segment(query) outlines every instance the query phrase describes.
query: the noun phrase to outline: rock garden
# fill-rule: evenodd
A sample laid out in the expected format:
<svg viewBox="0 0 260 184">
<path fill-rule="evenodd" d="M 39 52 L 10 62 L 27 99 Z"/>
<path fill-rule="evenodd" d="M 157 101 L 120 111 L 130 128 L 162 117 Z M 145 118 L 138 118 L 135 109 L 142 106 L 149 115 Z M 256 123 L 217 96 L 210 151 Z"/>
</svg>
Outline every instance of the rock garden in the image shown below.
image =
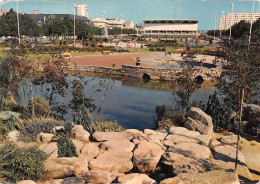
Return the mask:
<svg viewBox="0 0 260 184">
<path fill-rule="evenodd" d="M 240 139 L 238 155 L 238 165 L 235 172 L 236 147 L 237 145 L 237 136 L 231 133 L 218 134 L 213 132 L 212 118 L 197 108 L 191 108 L 188 114 L 189 117 L 185 124 L 185 127 L 176 127 L 172 126 L 168 131 L 164 130 L 157 130 L 145 129 L 143 132 L 135 129 L 129 129 L 118 132 L 105 132 L 97 131 L 91 134 L 84 129 L 82 125 L 72 124 L 70 138 L 65 141 L 61 142 L 60 136 L 65 129 L 69 129 L 68 125 L 60 126 L 54 126 L 52 130 L 38 133 L 35 140 L 26 142 L 21 139 L 22 132 L 14 131 L 8 134 L 7 139 L 21 149 L 37 148 L 45 153 L 46 158 L 43 162 L 43 171 L 40 178 L 32 180 L 22 180 L 18 184 L 58 184 L 73 183 L 77 184 L 92 183 L 108 183 L 137 184 L 145 183 L 153 184 L 157 183 L 164 184 L 230 184 L 237 184 L 241 182 L 252 181 L 258 181 L 260 178 L 260 153 L 259 155 L 260 145 L 257 141 L 249 141 L 243 138 Z M 73 153 L 73 148 L 77 152 Z"/>
</svg>

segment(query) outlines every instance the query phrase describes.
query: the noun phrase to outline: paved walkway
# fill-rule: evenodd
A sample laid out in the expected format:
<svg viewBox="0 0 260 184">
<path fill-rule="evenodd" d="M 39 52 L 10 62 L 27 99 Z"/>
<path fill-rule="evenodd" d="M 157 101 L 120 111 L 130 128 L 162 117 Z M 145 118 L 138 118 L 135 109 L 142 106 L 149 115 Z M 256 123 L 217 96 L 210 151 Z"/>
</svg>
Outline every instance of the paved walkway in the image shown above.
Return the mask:
<svg viewBox="0 0 260 184">
<path fill-rule="evenodd" d="M 115 68 L 122 68 L 122 65 L 128 65 L 135 66 L 136 64 L 136 58 L 140 56 L 141 64 L 140 66 L 147 67 L 151 67 L 160 65 L 165 64 L 170 64 L 177 65 L 180 63 L 177 61 L 181 61 L 183 60 L 180 53 L 178 53 L 170 55 L 165 56 L 165 52 L 135 52 L 131 53 L 123 53 L 119 54 L 103 55 L 96 55 L 82 56 L 72 57 L 71 60 L 71 64 L 82 65 L 92 65 L 99 66 L 110 67 L 114 64 L 116 65 Z M 212 63 L 212 61 L 216 58 L 213 56 L 197 55 L 197 57 L 195 60 L 199 62 L 203 57 L 207 60 L 203 63 Z"/>
</svg>

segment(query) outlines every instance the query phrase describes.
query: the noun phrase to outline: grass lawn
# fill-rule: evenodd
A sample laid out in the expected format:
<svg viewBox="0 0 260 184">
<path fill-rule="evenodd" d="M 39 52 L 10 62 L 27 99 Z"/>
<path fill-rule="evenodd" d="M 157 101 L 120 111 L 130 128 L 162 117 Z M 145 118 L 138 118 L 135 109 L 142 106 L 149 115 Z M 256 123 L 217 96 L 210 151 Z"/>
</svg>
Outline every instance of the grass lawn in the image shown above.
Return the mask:
<svg viewBox="0 0 260 184">
<path fill-rule="evenodd" d="M 134 51 L 141 52 L 149 52 L 149 49 L 147 48 L 136 48 L 138 49 L 132 48 L 127 48 L 127 50 L 129 50 L 131 52 L 136 52 Z"/>
<path fill-rule="evenodd" d="M 94 55 L 101 55 L 101 52 L 73 52 L 70 54 L 74 57 L 75 56 L 81 56 Z"/>
<path fill-rule="evenodd" d="M 51 55 L 49 54 L 37 54 L 39 55 L 35 54 L 28 54 L 28 59 L 36 60 L 37 59 L 46 59 L 51 58 Z"/>
</svg>

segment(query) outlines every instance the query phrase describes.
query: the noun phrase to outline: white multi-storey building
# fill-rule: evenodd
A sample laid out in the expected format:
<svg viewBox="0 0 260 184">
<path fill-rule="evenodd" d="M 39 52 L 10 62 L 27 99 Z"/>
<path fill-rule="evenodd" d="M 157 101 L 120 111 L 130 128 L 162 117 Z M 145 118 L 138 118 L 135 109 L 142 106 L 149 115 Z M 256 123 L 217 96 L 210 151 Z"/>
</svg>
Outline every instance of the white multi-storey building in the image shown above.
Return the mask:
<svg viewBox="0 0 260 184">
<path fill-rule="evenodd" d="M 124 26 L 124 20 L 120 19 L 103 18 L 102 18 L 95 18 L 91 20 L 92 24 L 95 26 L 105 28 L 103 27 L 111 28 L 115 27 L 119 28 L 123 28 Z"/>
<path fill-rule="evenodd" d="M 75 5 L 76 13 L 77 16 L 88 17 L 88 13 L 87 6 L 86 4 L 77 4 Z"/>
<path fill-rule="evenodd" d="M 164 39 L 169 39 L 184 38 L 188 39 L 189 38 L 196 38 L 197 36 L 198 24 L 198 20 L 144 20 L 143 36 L 145 36 L 145 38 Z"/>
<path fill-rule="evenodd" d="M 228 13 L 224 16 L 220 17 L 219 22 L 219 30 L 223 30 L 228 29 L 235 24 L 241 21 L 241 20 L 245 20 L 245 21 L 250 23 L 251 21 L 254 22 L 260 18 L 260 13 Z"/>
</svg>

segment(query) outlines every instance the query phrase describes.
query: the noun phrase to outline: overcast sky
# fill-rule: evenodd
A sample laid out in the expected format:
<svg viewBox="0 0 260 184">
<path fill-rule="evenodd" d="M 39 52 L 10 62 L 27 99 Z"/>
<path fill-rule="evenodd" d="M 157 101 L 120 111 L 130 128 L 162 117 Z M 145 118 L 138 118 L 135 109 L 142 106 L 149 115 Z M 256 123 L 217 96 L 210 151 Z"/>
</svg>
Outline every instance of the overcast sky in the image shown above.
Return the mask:
<svg viewBox="0 0 260 184">
<path fill-rule="evenodd" d="M 89 18 L 102 17 L 101 11 L 105 11 L 104 17 L 109 18 L 119 18 L 122 14 L 125 21 L 134 21 L 135 24 L 143 22 L 146 19 L 194 19 L 199 20 L 199 30 L 203 30 L 214 29 L 214 16 L 221 17 L 221 11 L 225 11 L 225 13 L 231 13 L 231 8 L 230 3 L 234 2 L 234 12 L 242 13 L 247 12 L 252 12 L 253 0 L 177 0 L 22 0 L 24 1 L 19 0 L 19 12 L 32 13 L 33 10 L 40 10 L 41 13 L 65 13 L 74 14 L 73 4 L 82 3 L 86 4 L 89 12 Z M 13 8 L 16 12 L 16 4 L 15 0 L 0 0 L 0 9 L 8 9 Z M 260 0 L 255 0 L 255 12 L 260 13 Z"/>
</svg>

